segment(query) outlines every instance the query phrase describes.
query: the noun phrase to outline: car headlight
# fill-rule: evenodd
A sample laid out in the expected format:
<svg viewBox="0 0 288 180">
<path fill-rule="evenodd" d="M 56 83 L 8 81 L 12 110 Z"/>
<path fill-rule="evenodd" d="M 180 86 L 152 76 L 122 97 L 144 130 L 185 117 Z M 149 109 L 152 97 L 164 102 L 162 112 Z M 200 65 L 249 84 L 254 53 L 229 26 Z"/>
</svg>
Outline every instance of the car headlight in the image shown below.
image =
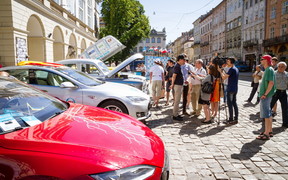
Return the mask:
<svg viewBox="0 0 288 180">
<path fill-rule="evenodd" d="M 145 165 L 136 165 L 138 166 L 134 166 L 117 170 L 103 173 L 90 175 L 90 176 L 96 180 L 122 180 L 126 179 L 133 180 L 141 180 L 145 179 L 149 177 L 154 174 L 155 168 L 156 167 Z"/>
<path fill-rule="evenodd" d="M 143 97 L 137 96 L 125 96 L 133 102 L 137 102 L 146 101 L 147 99 Z"/>
</svg>

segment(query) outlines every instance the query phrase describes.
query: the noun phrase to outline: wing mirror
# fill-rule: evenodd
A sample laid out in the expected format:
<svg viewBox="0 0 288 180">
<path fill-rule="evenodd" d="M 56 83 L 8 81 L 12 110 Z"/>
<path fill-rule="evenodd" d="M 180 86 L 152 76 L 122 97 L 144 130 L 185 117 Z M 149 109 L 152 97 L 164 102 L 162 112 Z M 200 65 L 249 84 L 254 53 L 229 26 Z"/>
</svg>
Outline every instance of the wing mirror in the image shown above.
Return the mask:
<svg viewBox="0 0 288 180">
<path fill-rule="evenodd" d="M 69 82 L 64 82 L 60 84 L 60 87 L 63 88 L 76 88 L 76 87 L 73 83 Z"/>
</svg>

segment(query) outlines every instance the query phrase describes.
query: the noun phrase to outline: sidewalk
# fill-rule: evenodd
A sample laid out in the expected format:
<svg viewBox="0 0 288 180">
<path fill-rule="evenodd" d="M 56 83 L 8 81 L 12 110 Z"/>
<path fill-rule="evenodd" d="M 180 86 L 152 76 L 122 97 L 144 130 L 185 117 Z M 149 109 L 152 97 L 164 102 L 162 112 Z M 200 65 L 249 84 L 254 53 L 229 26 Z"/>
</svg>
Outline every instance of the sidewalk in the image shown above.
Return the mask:
<svg viewBox="0 0 288 180">
<path fill-rule="evenodd" d="M 281 108 L 278 104 L 278 113 L 273 123 L 273 130 L 274 136 L 268 141 L 263 141 L 254 139 L 260 132 L 262 126 L 262 122 L 259 118 L 259 105 L 249 104 L 244 102 L 248 97 L 251 90 L 250 82 L 239 80 L 239 91 L 237 97 L 239 112 L 239 124 L 230 126 L 221 123 L 206 124 L 202 124 L 203 114 L 198 118 L 194 117 L 190 118 L 185 115 L 184 122 L 179 122 L 171 120 L 172 106 L 164 106 L 165 102 L 162 98 L 160 102 L 161 109 L 152 108 L 152 115 L 147 121 L 147 126 L 151 128 L 156 134 L 162 138 L 169 153 L 171 170 L 170 175 L 170 180 L 215 179 L 282 179 L 288 179 L 288 130 L 281 127 L 282 120 L 281 113 Z M 220 120 L 222 123 L 225 119 L 225 109 L 220 110 Z M 255 96 L 252 102 L 257 101 Z"/>
</svg>

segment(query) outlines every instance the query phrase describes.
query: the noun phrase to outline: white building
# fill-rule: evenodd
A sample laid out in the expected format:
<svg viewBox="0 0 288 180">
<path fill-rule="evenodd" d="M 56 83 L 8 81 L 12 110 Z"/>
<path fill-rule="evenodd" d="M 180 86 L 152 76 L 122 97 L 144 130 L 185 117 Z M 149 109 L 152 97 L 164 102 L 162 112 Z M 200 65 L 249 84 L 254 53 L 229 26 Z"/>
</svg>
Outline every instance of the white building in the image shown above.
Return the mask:
<svg viewBox="0 0 288 180">
<path fill-rule="evenodd" d="M 29 56 L 29 60 L 33 60 L 45 62 L 53 62 L 62 59 L 76 57 L 85 49 L 96 41 L 95 32 L 98 32 L 99 16 L 99 12 L 97 12 L 97 7 L 99 0 L 32 0 L 1 0 L 0 5 L 1 9 L 0 18 L 0 64 L 4 66 L 14 65 L 21 61 L 26 60 Z"/>
</svg>

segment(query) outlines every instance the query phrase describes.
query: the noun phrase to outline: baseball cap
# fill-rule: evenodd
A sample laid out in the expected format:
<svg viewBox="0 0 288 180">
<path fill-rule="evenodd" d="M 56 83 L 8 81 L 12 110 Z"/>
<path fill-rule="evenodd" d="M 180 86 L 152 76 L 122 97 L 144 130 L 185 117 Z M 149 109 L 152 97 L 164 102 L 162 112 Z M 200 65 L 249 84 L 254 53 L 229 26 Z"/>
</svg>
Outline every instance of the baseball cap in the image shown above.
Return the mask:
<svg viewBox="0 0 288 180">
<path fill-rule="evenodd" d="M 272 65 L 272 57 L 269 55 L 265 55 L 261 57 L 263 58 L 261 59 L 263 59 L 267 60 L 268 65 Z"/>
<path fill-rule="evenodd" d="M 154 63 L 160 63 L 161 60 L 159 58 L 155 58 L 157 59 L 154 59 Z"/>
</svg>

